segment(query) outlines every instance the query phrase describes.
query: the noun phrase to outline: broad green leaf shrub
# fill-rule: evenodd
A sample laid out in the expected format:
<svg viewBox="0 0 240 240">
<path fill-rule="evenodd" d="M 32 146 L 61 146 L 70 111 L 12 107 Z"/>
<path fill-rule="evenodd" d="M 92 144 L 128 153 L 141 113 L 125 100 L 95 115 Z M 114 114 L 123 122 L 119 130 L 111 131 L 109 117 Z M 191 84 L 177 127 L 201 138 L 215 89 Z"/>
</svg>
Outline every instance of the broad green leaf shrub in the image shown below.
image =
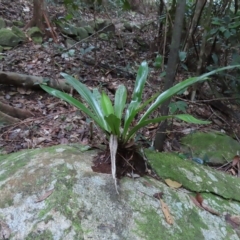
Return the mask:
<svg viewBox="0 0 240 240">
<path fill-rule="evenodd" d="M 174 118 L 191 123 L 200 124 L 206 124 L 210 122 L 199 120 L 188 114 L 183 114 L 164 116 L 160 116 L 156 118 L 150 118 L 151 113 L 157 109 L 164 102 L 185 88 L 198 82 L 207 80 L 208 77 L 221 71 L 240 66 L 240 65 L 224 67 L 210 72 L 198 77 L 192 77 L 177 84 L 171 88 L 161 93 L 156 94 L 146 101 L 142 103 L 142 94 L 146 80 L 148 76 L 148 66 L 146 61 L 143 61 L 138 70 L 135 84 L 130 103 L 127 103 L 127 91 L 125 85 L 120 85 L 117 90 L 115 95 L 114 104 L 111 101 L 107 94 L 103 92 L 101 93 L 96 89 L 90 91 L 85 85 L 66 73 L 60 73 L 67 81 L 80 95 L 87 104 L 86 105 L 67 94 L 55 89 L 49 87 L 45 85 L 41 85 L 42 89 L 43 89 L 50 94 L 59 98 L 73 105 L 81 110 L 99 126 L 104 132 L 108 138 L 112 135 L 116 135 L 119 143 L 126 144 L 135 137 L 138 130 L 149 124 L 157 123 L 170 118 Z M 141 117 L 136 123 L 136 116 L 141 112 Z M 178 108 L 183 108 L 183 106 L 178 106 Z"/>
<path fill-rule="evenodd" d="M 229 69 L 236 66 L 231 66 L 212 71 L 201 76 L 190 78 L 177 84 L 171 88 L 161 93 L 156 94 L 146 101 L 142 103 L 142 95 L 148 74 L 148 66 L 146 61 L 143 61 L 138 70 L 135 84 L 131 99 L 131 101 L 127 104 L 127 91 L 124 85 L 119 86 L 115 95 L 114 106 L 107 94 L 103 92 L 101 95 L 97 89 L 90 91 L 85 85 L 69 75 L 64 73 L 61 74 L 67 81 L 80 95 L 87 104 L 86 105 L 67 94 L 44 85 L 40 85 L 43 89 L 50 94 L 59 98 L 73 105 L 81 110 L 99 126 L 105 133 L 108 138 L 109 142 L 112 175 L 114 180 L 117 193 L 118 193 L 116 175 L 116 156 L 119 145 L 121 145 L 121 149 L 129 143 L 133 141 L 138 130 L 149 124 L 160 122 L 170 118 L 174 118 L 191 123 L 200 124 L 206 124 L 210 122 L 199 120 L 188 114 L 180 114 L 176 115 L 162 116 L 155 118 L 150 118 L 151 113 L 157 109 L 164 102 L 185 88 L 197 82 L 207 80 L 209 76 L 223 70 Z M 142 113 L 140 120 L 135 123 L 137 114 Z"/>
</svg>

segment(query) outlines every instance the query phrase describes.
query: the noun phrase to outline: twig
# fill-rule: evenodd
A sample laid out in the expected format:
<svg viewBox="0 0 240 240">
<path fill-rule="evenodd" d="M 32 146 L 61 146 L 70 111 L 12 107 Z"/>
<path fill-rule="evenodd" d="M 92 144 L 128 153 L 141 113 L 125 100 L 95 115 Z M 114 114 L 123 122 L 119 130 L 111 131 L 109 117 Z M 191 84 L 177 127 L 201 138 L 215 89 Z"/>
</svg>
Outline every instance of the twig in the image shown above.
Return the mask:
<svg viewBox="0 0 240 240">
<path fill-rule="evenodd" d="M 222 98 L 218 98 L 206 100 L 195 100 L 198 102 L 209 102 L 214 101 L 227 100 L 231 100 L 240 99 L 240 97 L 236 97 L 238 96 L 234 97 L 230 97 Z"/>
<path fill-rule="evenodd" d="M 45 13 L 44 11 L 43 14 L 43 15 L 47 25 L 50 30 L 50 32 L 52 36 L 55 43 L 57 43 L 57 37 L 55 32 L 50 24 L 48 20 L 48 18 Z"/>
<path fill-rule="evenodd" d="M 71 49 L 80 43 L 87 40 L 88 39 L 96 35 L 100 32 L 109 27 L 109 25 L 110 27 L 112 23 L 108 25 L 101 29 L 89 36 L 79 41 L 72 45 L 68 48 L 67 48 L 63 51 L 67 51 Z"/>
<path fill-rule="evenodd" d="M 213 114 L 223 121 L 224 122 L 229 126 L 231 125 L 225 121 L 227 120 L 225 120 L 217 114 L 215 113 L 211 107 L 212 106 L 209 106 Z"/>
</svg>

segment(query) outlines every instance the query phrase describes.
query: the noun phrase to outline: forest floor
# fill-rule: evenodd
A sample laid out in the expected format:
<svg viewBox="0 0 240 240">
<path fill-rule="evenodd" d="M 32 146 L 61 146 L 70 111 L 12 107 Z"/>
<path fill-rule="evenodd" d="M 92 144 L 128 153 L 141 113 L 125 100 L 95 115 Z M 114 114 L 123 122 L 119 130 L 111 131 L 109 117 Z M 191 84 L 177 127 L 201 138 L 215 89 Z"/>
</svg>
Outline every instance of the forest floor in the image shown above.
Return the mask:
<svg viewBox="0 0 240 240">
<path fill-rule="evenodd" d="M 124 41 L 128 42 L 127 46 L 122 49 L 117 49 L 115 42 L 100 40 L 96 35 L 75 45 L 73 54 L 67 54 L 65 41 L 65 37 L 56 29 L 58 36 L 58 43 L 54 43 L 51 39 L 45 38 L 43 44 L 36 46 L 31 40 L 3 53 L 4 57 L 0 62 L 0 70 L 20 73 L 54 79 L 56 81 L 61 78 L 60 72 L 64 72 L 72 75 L 87 85 L 90 89 L 97 88 L 106 92 L 112 97 L 119 84 L 123 84 L 128 88 L 129 99 L 133 88 L 138 67 L 143 60 L 147 60 L 150 67 L 150 72 L 143 96 L 143 102 L 155 93 L 160 92 L 163 84 L 163 79 L 160 75 L 162 71 L 154 68 L 153 65 L 156 54 L 156 49 L 140 50 L 134 40 L 136 34 L 144 38 L 147 43 L 153 42 L 157 35 L 157 29 L 152 27 L 145 31 L 136 33 L 132 32 L 124 33 Z M 15 107 L 29 110 L 34 114 L 33 118 L 28 118 L 14 125 L 0 127 L 0 149 L 3 148 L 5 153 L 15 152 L 24 149 L 38 148 L 60 144 L 76 143 L 96 145 L 106 141 L 95 126 L 93 132 L 89 129 L 90 119 L 73 107 L 60 100 L 49 95 L 41 90 L 25 89 L 2 84 L 0 94 L 0 101 Z M 173 120 L 169 123 L 167 139 L 164 147 L 165 151 L 174 151 L 179 139 L 182 135 L 197 131 L 207 132 L 215 130 L 225 132 L 238 139 L 240 135 L 239 125 L 227 115 L 211 107 L 207 102 L 199 101 L 193 102 L 189 101 L 189 96 L 187 92 L 174 98 L 173 101 L 184 101 L 187 105 L 186 112 L 191 114 L 198 118 L 213 121 L 208 125 L 195 125 Z M 32 18 L 32 4 L 22 0 L 14 3 L 4 0 L 0 4 L 0 15 L 9 21 L 20 20 L 26 23 Z M 117 27 L 122 18 L 137 22 L 156 18 L 156 13 L 146 15 L 130 12 L 125 12 L 120 17 L 111 13 L 111 18 Z M 148 147 L 152 142 L 156 133 L 157 124 L 144 129 L 137 136 L 138 140 Z M 95 17 L 108 19 L 110 14 L 102 13 L 93 14 L 89 9 L 81 12 L 81 18 L 88 20 Z M 49 7 L 50 17 L 64 13 L 64 7 L 60 5 Z M 189 72 L 179 71 L 176 78 L 176 83 L 193 75 Z M 79 56 L 94 59 L 95 65 L 89 65 L 82 61 Z M 94 45 L 95 50 L 84 54 L 83 50 Z M 116 38 L 123 37 L 116 27 Z M 117 71 L 119 67 L 126 73 L 126 76 Z"/>
</svg>

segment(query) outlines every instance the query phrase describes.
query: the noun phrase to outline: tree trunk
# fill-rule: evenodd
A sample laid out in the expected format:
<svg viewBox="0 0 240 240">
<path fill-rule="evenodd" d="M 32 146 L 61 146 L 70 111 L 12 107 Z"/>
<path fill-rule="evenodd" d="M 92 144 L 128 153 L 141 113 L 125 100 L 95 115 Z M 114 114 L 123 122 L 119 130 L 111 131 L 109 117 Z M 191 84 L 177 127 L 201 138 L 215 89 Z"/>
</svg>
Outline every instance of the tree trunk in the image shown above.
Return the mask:
<svg viewBox="0 0 240 240">
<path fill-rule="evenodd" d="M 190 44 L 193 38 L 194 33 L 198 24 L 202 11 L 207 1 L 208 0 L 198 0 L 196 6 L 194 13 L 194 14 L 190 27 L 189 33 L 187 35 L 186 43 L 183 51 L 186 52 L 187 52 Z"/>
<path fill-rule="evenodd" d="M 44 14 L 46 14 L 46 11 L 45 4 L 44 0 L 33 0 L 33 16 L 29 23 L 25 26 L 25 29 L 35 26 L 36 26 L 43 32 L 45 32 L 44 21 Z"/>
<path fill-rule="evenodd" d="M 179 50 L 183 25 L 183 22 L 185 11 L 186 0 L 178 0 L 177 5 L 174 24 L 173 31 L 172 39 L 169 58 L 166 73 L 166 77 L 164 87 L 164 91 L 172 87 L 174 83 L 175 73 L 176 73 L 179 56 Z M 165 120 L 163 123 L 159 125 L 155 138 L 154 142 L 154 146 L 157 151 L 162 151 L 163 149 L 163 144 L 166 136 L 165 131 L 166 131 L 167 123 Z M 164 103 L 161 108 L 160 113 L 161 111 L 161 116 L 167 115 L 169 110 L 168 107 L 171 100 L 170 98 L 169 100 Z"/>
<path fill-rule="evenodd" d="M 198 76 L 202 74 L 202 70 L 203 64 L 205 60 L 205 56 L 207 40 L 207 36 L 209 31 L 208 28 L 210 26 L 211 22 L 211 14 L 213 2 L 213 0 L 210 0 L 207 10 L 207 18 L 205 22 L 204 29 L 200 51 L 198 62 L 196 75 Z M 195 101 L 196 92 L 197 88 L 201 86 L 203 84 L 199 83 L 193 85 L 193 89 L 191 93 L 191 101 Z"/>
</svg>

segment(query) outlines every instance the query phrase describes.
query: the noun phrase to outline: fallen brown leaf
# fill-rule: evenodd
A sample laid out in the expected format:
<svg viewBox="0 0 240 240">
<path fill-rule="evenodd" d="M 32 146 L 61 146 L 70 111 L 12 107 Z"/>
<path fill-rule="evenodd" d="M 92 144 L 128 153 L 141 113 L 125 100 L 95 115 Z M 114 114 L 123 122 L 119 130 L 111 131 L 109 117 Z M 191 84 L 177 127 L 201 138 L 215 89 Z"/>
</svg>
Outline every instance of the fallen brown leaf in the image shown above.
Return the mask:
<svg viewBox="0 0 240 240">
<path fill-rule="evenodd" d="M 202 209 L 203 209 L 203 208 L 200 203 L 199 203 L 195 197 L 191 196 L 190 197 L 190 198 L 196 206 Z"/>
<path fill-rule="evenodd" d="M 161 208 L 166 220 L 168 224 L 172 225 L 174 222 L 174 221 L 171 215 L 168 207 L 166 203 L 164 203 L 163 199 L 162 201 L 163 192 L 160 192 L 156 193 L 152 196 L 156 198 L 160 201 Z"/>
<path fill-rule="evenodd" d="M 41 202 L 42 201 L 49 197 L 52 193 L 54 189 L 48 191 L 35 201 L 35 203 Z"/>
<path fill-rule="evenodd" d="M 157 128 L 158 127 L 158 123 L 152 125 L 150 125 L 146 128 L 150 129 L 148 130 L 152 130 Z"/>
<path fill-rule="evenodd" d="M 220 216 L 220 213 L 219 213 L 207 205 L 208 204 L 203 203 L 204 200 L 200 193 L 197 193 L 196 195 L 196 199 L 199 204 L 200 204 L 202 208 L 214 215 Z"/>
<path fill-rule="evenodd" d="M 165 179 L 166 184 L 171 187 L 176 189 L 181 187 L 182 185 L 182 184 L 177 182 L 170 179 Z"/>
<path fill-rule="evenodd" d="M 161 199 L 159 199 L 159 200 L 161 204 L 161 208 L 166 220 L 168 224 L 172 225 L 174 222 L 173 218 L 170 213 L 170 211 L 166 203 L 163 203 L 165 202 Z"/>
<path fill-rule="evenodd" d="M 240 156 L 238 155 L 237 155 L 233 158 L 232 163 L 232 165 L 233 167 L 238 165 L 240 161 Z"/>
<path fill-rule="evenodd" d="M 203 198 L 200 193 L 197 193 L 196 196 L 196 200 L 200 203 L 198 204 L 202 205 L 203 199 Z"/>
</svg>

